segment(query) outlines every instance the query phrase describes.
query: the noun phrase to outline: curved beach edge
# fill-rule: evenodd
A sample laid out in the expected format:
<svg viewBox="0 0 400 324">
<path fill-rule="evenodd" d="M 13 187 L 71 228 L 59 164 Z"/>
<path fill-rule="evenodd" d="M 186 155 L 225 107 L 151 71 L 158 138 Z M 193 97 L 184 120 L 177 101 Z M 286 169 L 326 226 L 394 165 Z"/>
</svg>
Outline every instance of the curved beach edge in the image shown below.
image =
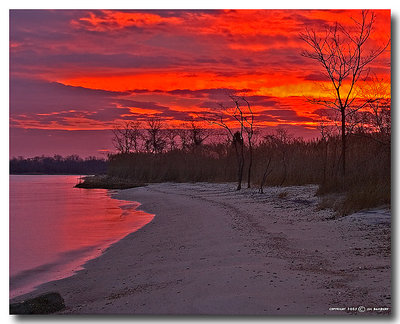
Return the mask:
<svg viewBox="0 0 400 324">
<path fill-rule="evenodd" d="M 13 302 L 18 301 L 51 291 L 59 292 L 64 299 L 66 307 L 60 314 L 143 314 L 162 315 L 166 314 L 271 315 L 347 315 L 390 314 L 391 307 L 390 268 L 390 210 L 376 210 L 371 223 L 368 214 L 358 217 L 352 215 L 338 219 L 332 219 L 332 211 L 318 209 L 318 199 L 315 195 L 316 186 L 286 187 L 267 188 L 264 194 L 260 194 L 254 189 L 247 189 L 237 192 L 233 184 L 185 184 L 164 183 L 118 191 L 114 198 L 141 202 L 139 209 L 157 215 L 149 224 L 114 244 L 101 256 L 85 264 L 85 268 L 72 277 L 44 284 L 31 294 L 18 297 Z M 353 309 L 355 305 L 376 308 L 363 312 Z"/>
</svg>

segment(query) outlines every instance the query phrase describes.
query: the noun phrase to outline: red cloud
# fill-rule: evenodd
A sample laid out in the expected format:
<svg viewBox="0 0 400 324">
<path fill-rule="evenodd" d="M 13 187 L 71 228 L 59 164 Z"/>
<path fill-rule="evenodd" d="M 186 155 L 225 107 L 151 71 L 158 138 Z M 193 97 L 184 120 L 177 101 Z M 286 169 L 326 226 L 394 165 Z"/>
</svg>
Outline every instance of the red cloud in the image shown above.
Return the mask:
<svg viewBox="0 0 400 324">
<path fill-rule="evenodd" d="M 160 15 L 149 13 L 103 10 L 98 13 L 90 12 L 83 17 L 71 21 L 71 24 L 76 27 L 83 28 L 92 31 L 104 32 L 122 29 L 129 27 L 151 27 L 155 25 L 166 24 L 180 24 L 184 21 L 178 17 L 161 17 Z"/>
<path fill-rule="evenodd" d="M 350 18 L 359 16 L 360 10 L 211 10 L 207 11 L 191 10 L 51 10 L 11 10 L 10 16 L 10 119 L 12 127 L 50 129 L 106 129 L 122 119 L 142 119 L 156 114 L 172 125 L 179 123 L 191 116 L 208 112 L 214 108 L 217 102 L 229 102 L 228 94 L 245 95 L 251 103 L 260 125 L 272 127 L 280 124 L 297 125 L 299 130 L 315 126 L 317 107 L 308 104 L 304 97 L 322 95 L 320 85 L 324 80 L 320 68 L 300 55 L 305 46 L 298 37 L 305 27 L 320 27 L 338 21 L 347 26 L 354 23 Z M 371 46 L 379 45 L 390 36 L 390 11 L 375 10 L 377 17 L 374 31 L 371 35 Z M 390 79 L 390 48 L 370 66 L 379 77 Z"/>
</svg>

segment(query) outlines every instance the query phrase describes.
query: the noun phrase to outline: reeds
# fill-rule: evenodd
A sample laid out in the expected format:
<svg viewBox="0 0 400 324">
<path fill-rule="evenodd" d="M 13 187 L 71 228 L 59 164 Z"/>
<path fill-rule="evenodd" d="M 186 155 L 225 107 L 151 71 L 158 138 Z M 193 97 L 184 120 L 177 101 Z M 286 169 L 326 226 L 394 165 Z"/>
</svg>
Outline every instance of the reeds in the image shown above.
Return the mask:
<svg viewBox="0 0 400 324">
<path fill-rule="evenodd" d="M 281 143 L 261 142 L 253 147 L 253 166 L 251 184 L 259 187 L 265 175 L 265 185 L 276 186 L 315 184 L 319 185 L 318 195 L 325 195 L 339 192 L 344 199 L 339 203 L 332 203 L 329 207 L 335 208 L 339 214 L 346 214 L 357 210 L 390 204 L 390 145 L 383 145 L 371 136 L 349 136 L 347 151 L 347 171 L 344 177 L 340 172 L 340 137 L 331 137 L 328 141 L 318 140 L 306 141 L 299 139 L 294 139 L 289 142 Z M 234 152 L 232 146 L 228 144 L 210 144 L 201 146 L 193 150 L 183 150 L 177 149 L 162 153 L 134 153 L 110 155 L 108 175 L 114 177 L 129 179 L 137 183 L 168 182 L 236 182 L 237 168 Z M 246 170 L 248 161 L 244 163 Z M 248 182 L 244 177 L 243 182 Z"/>
</svg>

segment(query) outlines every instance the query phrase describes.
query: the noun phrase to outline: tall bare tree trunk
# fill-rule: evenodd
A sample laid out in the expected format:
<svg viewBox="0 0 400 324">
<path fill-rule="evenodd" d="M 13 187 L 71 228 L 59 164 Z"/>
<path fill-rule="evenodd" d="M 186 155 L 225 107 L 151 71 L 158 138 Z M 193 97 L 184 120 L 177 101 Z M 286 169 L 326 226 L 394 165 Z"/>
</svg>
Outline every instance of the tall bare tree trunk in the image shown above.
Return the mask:
<svg viewBox="0 0 400 324">
<path fill-rule="evenodd" d="M 248 174 L 248 178 L 247 176 L 248 184 L 248 188 L 252 187 L 251 186 L 251 172 L 253 160 L 253 150 L 251 140 L 249 140 L 249 157 Z"/>
<path fill-rule="evenodd" d="M 240 185 L 239 191 L 241 189 L 241 185 L 243 176 L 244 164 L 244 147 L 243 138 L 240 144 L 241 146 L 241 155 L 240 159 L 241 161 L 240 168 L 240 172 L 238 180 Z"/>
<path fill-rule="evenodd" d="M 235 151 L 237 159 L 238 166 L 237 181 L 238 181 L 237 190 L 241 190 L 241 185 L 243 176 L 244 162 L 244 144 L 242 135 L 240 132 L 236 132 L 233 137 L 233 144 L 235 148 Z"/>
<path fill-rule="evenodd" d="M 322 184 L 325 185 L 326 181 L 327 172 L 328 154 L 328 149 L 329 141 L 324 139 L 323 138 L 324 148 L 324 152 L 323 169 L 323 179 Z"/>
<path fill-rule="evenodd" d="M 241 190 L 242 179 L 243 177 L 244 160 L 243 143 L 239 143 L 241 142 L 239 141 L 234 140 L 235 151 L 237 159 L 238 168 L 237 171 L 237 189 L 235 190 Z M 241 146 L 239 150 L 238 145 L 242 145 Z"/>
<path fill-rule="evenodd" d="M 342 135 L 341 133 L 342 141 L 342 172 L 343 182 L 343 186 L 345 186 L 346 168 L 346 126 L 345 113 L 344 108 L 341 112 L 342 122 L 341 129 Z"/>
<path fill-rule="evenodd" d="M 241 163 L 238 169 L 238 181 L 237 190 L 241 190 L 241 186 L 243 174 L 243 164 L 244 163 L 240 162 Z"/>
</svg>

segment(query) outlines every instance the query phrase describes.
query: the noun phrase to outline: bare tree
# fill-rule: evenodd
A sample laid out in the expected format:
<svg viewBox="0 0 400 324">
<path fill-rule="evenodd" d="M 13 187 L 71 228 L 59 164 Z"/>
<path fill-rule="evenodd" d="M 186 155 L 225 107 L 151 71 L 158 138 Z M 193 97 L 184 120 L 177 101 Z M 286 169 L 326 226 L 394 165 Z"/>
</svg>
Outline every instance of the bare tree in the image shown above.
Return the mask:
<svg viewBox="0 0 400 324">
<path fill-rule="evenodd" d="M 212 124 L 218 125 L 226 130 L 230 140 L 235 149 L 238 167 L 238 183 L 237 190 L 241 190 L 241 184 L 243 176 L 244 164 L 245 160 L 244 153 L 244 134 L 246 134 L 249 150 L 248 181 L 248 189 L 251 185 L 251 172 L 253 161 L 253 146 L 254 124 L 254 115 L 250 104 L 246 98 L 244 97 L 229 95 L 229 97 L 232 101 L 234 105 L 233 108 L 228 108 L 219 102 L 218 106 L 221 108 L 221 113 L 214 114 L 210 117 L 202 118 Z M 227 122 L 232 121 L 236 121 L 238 130 L 234 132 L 234 129 L 229 128 Z"/>
<path fill-rule="evenodd" d="M 199 125 L 193 120 L 191 120 L 190 123 L 190 130 L 189 128 L 190 140 L 194 150 L 195 149 L 201 145 L 202 145 L 205 140 L 211 135 L 207 133 L 206 129 L 199 127 Z"/>
<path fill-rule="evenodd" d="M 166 145 L 166 140 L 165 140 L 163 132 L 162 133 L 163 124 L 160 118 L 159 118 L 154 117 L 147 120 L 147 127 L 146 129 L 147 135 L 145 139 L 145 146 L 147 151 L 153 153 L 160 153 L 165 149 Z"/>
<path fill-rule="evenodd" d="M 165 145 L 166 143 L 167 150 L 172 151 L 176 150 L 178 147 L 178 145 L 176 139 L 179 135 L 179 130 L 174 128 L 169 128 L 164 131 L 165 139 Z"/>
<path fill-rule="evenodd" d="M 302 52 L 302 55 L 315 61 L 323 68 L 324 74 L 331 84 L 332 88 L 331 97 L 327 98 L 311 99 L 310 102 L 328 107 L 339 111 L 341 116 L 342 168 L 342 174 L 344 179 L 346 172 L 346 123 L 348 115 L 363 108 L 368 102 L 360 102 L 358 96 L 357 85 L 361 81 L 368 75 L 369 70 L 368 66 L 373 61 L 386 49 L 390 41 L 386 44 L 367 52 L 366 48 L 367 42 L 370 37 L 376 17 L 374 13 L 363 9 L 360 20 L 353 19 L 354 25 L 352 28 L 345 27 L 338 23 L 319 32 L 307 29 L 305 32 L 300 34 L 300 38 L 309 45 L 311 49 Z"/>
<path fill-rule="evenodd" d="M 229 111 L 229 109 L 225 108 L 223 104 L 217 104 L 221 109 L 220 113 L 216 113 L 210 114 L 206 117 L 199 117 L 211 124 L 216 125 L 225 129 L 228 135 L 229 140 L 234 148 L 237 162 L 237 190 L 240 190 L 241 188 L 243 174 L 244 162 L 244 154 L 243 131 L 243 125 L 239 123 L 239 129 L 240 130 L 236 131 L 232 128 L 228 126 L 228 122 L 233 120 L 231 119 L 237 120 Z"/>
<path fill-rule="evenodd" d="M 293 141 L 293 136 L 289 133 L 287 129 L 281 128 L 277 128 L 273 134 L 268 135 L 264 137 L 268 143 L 275 153 L 280 155 L 283 171 L 282 179 L 279 186 L 282 186 L 286 180 L 287 174 L 287 151 L 289 146 Z"/>
<path fill-rule="evenodd" d="M 236 156 L 237 156 L 238 168 L 238 185 L 237 190 L 240 190 L 243 176 L 244 162 L 244 149 L 243 132 L 242 127 L 240 131 L 236 131 L 233 135 L 232 143 L 235 148 Z"/>
<path fill-rule="evenodd" d="M 249 151 L 249 156 L 248 171 L 247 176 L 248 188 L 252 187 L 251 186 L 251 173 L 253 162 L 253 146 L 254 124 L 254 115 L 249 102 L 245 97 L 231 96 L 230 97 L 235 104 L 236 109 L 233 115 L 235 119 L 239 122 L 242 128 L 246 134 Z M 245 107 L 242 106 L 241 102 L 245 102 Z"/>
<path fill-rule="evenodd" d="M 139 122 L 128 121 L 123 123 L 122 125 L 118 125 L 114 127 L 113 131 L 113 136 L 112 141 L 115 148 L 119 153 L 126 154 L 124 153 L 139 152 L 139 143 L 141 135 L 140 126 Z"/>
<path fill-rule="evenodd" d="M 189 120 L 189 126 L 187 126 L 187 123 L 182 125 L 182 129 L 178 131 L 181 142 L 183 150 L 190 150 L 194 151 L 203 144 L 203 143 L 210 135 L 207 129 L 200 127 L 198 122 L 194 120 Z"/>
<path fill-rule="evenodd" d="M 181 148 L 183 151 L 187 151 L 189 150 L 191 146 L 190 141 L 190 136 L 189 131 L 186 127 L 186 125 L 182 125 L 180 129 L 178 129 L 178 135 L 181 146 Z"/>
<path fill-rule="evenodd" d="M 376 132 L 380 135 L 380 139 L 383 144 L 389 144 L 391 135 L 391 108 L 390 91 L 390 87 L 389 83 L 382 79 L 380 79 L 376 76 L 373 76 L 371 80 L 368 84 L 363 90 L 363 97 L 368 104 L 367 105 L 368 120 L 369 124 L 372 129 L 372 132 Z"/>
</svg>

